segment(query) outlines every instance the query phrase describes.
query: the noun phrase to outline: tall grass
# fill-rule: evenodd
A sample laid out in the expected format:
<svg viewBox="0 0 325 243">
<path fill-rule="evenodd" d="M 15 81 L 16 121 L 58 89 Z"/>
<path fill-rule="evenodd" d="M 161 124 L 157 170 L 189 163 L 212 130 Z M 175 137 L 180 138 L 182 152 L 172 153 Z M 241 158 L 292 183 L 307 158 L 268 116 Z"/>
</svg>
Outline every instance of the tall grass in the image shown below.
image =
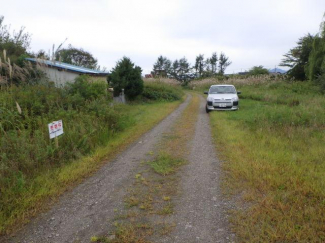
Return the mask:
<svg viewBox="0 0 325 243">
<path fill-rule="evenodd" d="M 225 185 L 227 189 L 232 188 L 234 192 L 240 192 L 241 200 L 239 209 L 234 214 L 233 221 L 240 241 L 247 242 L 325 242 L 325 236 L 325 176 L 325 152 L 324 148 L 325 136 L 325 115 L 324 111 L 325 97 L 319 93 L 317 88 L 308 83 L 295 82 L 291 84 L 284 82 L 261 83 L 263 84 L 238 85 L 237 89 L 241 90 L 240 110 L 236 112 L 216 112 L 211 114 L 212 123 L 215 140 L 222 157 L 227 161 L 223 164 L 228 176 Z"/>
<path fill-rule="evenodd" d="M 211 85 L 220 84 L 231 84 L 237 86 L 235 87 L 244 85 L 247 86 L 263 84 L 267 84 L 276 83 L 280 81 L 288 81 L 287 76 L 283 75 L 252 75 L 248 76 L 244 75 L 245 76 L 238 75 L 234 75 L 229 77 L 228 76 L 214 77 L 195 80 L 190 83 L 190 87 L 193 89 L 201 91 L 206 90 L 208 90 Z M 292 80 L 289 81 L 292 82 Z"/>
<path fill-rule="evenodd" d="M 147 130 L 171 111 L 178 104 L 158 103 L 149 105 L 144 104 L 116 105 L 111 105 L 111 97 L 106 92 L 105 84 L 93 83 L 88 83 L 86 79 L 82 77 L 72 85 L 64 89 L 41 85 L 12 87 L 0 92 L 0 223 L 0 234 L 9 231 L 9 226 L 20 221 L 26 220 L 24 215 L 30 215 L 30 210 L 37 211 L 46 197 L 55 195 L 65 189 L 69 183 L 78 180 L 97 168 L 101 158 L 106 154 L 115 152 L 107 148 L 100 152 L 101 156 L 95 156 L 96 161 L 82 160 L 85 155 L 89 155 L 108 144 L 118 152 L 117 146 L 127 144 Z M 48 128 L 47 124 L 57 119 L 63 119 L 64 134 L 59 137 L 59 149 L 49 138 Z M 133 130 L 132 134 L 123 132 Z M 72 161 L 79 161 L 83 161 L 76 164 Z"/>
<path fill-rule="evenodd" d="M 145 84 L 143 92 L 141 96 L 146 100 L 153 100 L 157 101 L 158 100 L 171 101 L 180 100 L 184 93 L 180 86 L 165 83 L 162 81 L 158 81 L 154 82 L 149 82 L 145 83 Z"/>
<path fill-rule="evenodd" d="M 170 85 L 175 86 L 179 86 L 180 84 L 180 82 L 175 79 L 165 78 L 157 77 L 159 78 L 143 78 L 145 84 L 146 82 L 146 84 L 153 83 L 161 83 Z"/>
</svg>

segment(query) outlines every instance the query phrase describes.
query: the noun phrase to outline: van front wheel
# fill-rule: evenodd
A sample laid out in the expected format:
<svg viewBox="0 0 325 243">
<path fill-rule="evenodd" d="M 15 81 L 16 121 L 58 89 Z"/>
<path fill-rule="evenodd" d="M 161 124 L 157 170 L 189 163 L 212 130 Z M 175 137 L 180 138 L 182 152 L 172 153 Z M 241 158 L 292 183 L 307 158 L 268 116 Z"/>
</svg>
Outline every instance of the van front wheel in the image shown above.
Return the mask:
<svg viewBox="0 0 325 243">
<path fill-rule="evenodd" d="M 207 104 L 206 106 L 206 113 L 209 113 L 211 111 L 207 108 Z"/>
</svg>

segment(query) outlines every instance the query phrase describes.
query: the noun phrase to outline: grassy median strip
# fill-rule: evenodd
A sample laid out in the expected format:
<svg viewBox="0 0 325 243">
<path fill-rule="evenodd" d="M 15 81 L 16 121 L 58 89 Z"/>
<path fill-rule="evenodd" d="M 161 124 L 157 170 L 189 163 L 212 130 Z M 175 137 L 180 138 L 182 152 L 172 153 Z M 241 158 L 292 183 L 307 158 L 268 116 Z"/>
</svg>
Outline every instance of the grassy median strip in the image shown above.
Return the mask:
<svg viewBox="0 0 325 243">
<path fill-rule="evenodd" d="M 29 180 L 28 184 L 24 183 L 24 189 L 19 192 L 19 197 L 15 196 L 14 202 L 8 193 L 6 195 L 12 204 L 2 204 L 0 214 L 0 233 L 9 233 L 24 223 L 28 222 L 29 218 L 44 209 L 49 202 L 55 200 L 59 195 L 97 170 L 103 163 L 125 149 L 126 147 L 154 126 L 174 110 L 180 103 L 180 101 L 168 103 L 163 102 L 148 104 L 122 105 L 117 108 L 120 112 L 125 114 L 124 123 L 124 130 L 115 134 L 105 146 L 100 146 L 91 154 L 58 167 L 46 170 L 42 170 L 35 178 Z M 6 198 L 1 198 L 3 203 Z M 131 121 L 128 117 L 132 118 Z"/>
<path fill-rule="evenodd" d="M 223 166 L 227 173 L 224 185 L 226 190 L 240 196 L 239 209 L 235 211 L 232 218 L 239 241 L 244 242 L 325 242 L 325 236 L 325 161 L 325 152 L 324 148 L 325 136 L 325 116 L 323 111 L 325 103 L 325 98 L 310 85 L 306 83 L 298 83 L 290 84 L 282 82 L 268 84 L 256 85 L 250 85 L 239 87 L 243 94 L 243 98 L 240 102 L 240 110 L 236 112 L 211 112 L 211 122 L 218 151 L 225 161 Z"/>
<path fill-rule="evenodd" d="M 200 100 L 195 94 L 190 103 L 181 116 L 176 122 L 171 131 L 165 133 L 160 143 L 157 147 L 157 151 L 152 151 L 148 154 L 153 158 L 149 161 L 143 161 L 139 167 L 138 173 L 134 175 L 134 183 L 128 190 L 128 194 L 124 200 L 126 208 L 118 212 L 114 224 L 116 230 L 110 233 L 110 237 L 94 237 L 90 240 L 94 242 L 110 242 L 115 243 L 138 242 L 149 242 L 168 234 L 172 231 L 175 225 L 167 216 L 174 213 L 173 197 L 178 193 L 177 188 L 179 180 L 177 173 L 178 169 L 187 162 L 186 157 L 188 149 L 187 143 L 194 134 Z"/>
</svg>

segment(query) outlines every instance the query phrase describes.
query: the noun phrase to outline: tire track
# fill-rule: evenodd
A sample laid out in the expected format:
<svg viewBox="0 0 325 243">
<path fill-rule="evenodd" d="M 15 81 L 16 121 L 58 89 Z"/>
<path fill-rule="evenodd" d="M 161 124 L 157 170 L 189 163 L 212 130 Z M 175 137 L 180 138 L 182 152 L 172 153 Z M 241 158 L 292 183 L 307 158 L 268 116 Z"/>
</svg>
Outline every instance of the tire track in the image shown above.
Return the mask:
<svg viewBox="0 0 325 243">
<path fill-rule="evenodd" d="M 201 102 L 194 138 L 189 143 L 190 152 L 187 158 L 189 162 L 181 173 L 180 195 L 175 202 L 175 213 L 172 217 L 172 221 L 176 223 L 175 230 L 167 237 L 158 242 L 202 242 L 206 243 L 227 242 L 234 242 L 235 236 L 230 231 L 229 226 L 227 212 L 231 207 L 230 203 L 224 199 L 220 187 L 221 173 L 220 162 L 217 158 L 214 144 L 212 139 L 209 118 L 205 111 L 205 101 L 201 96 Z"/>
</svg>

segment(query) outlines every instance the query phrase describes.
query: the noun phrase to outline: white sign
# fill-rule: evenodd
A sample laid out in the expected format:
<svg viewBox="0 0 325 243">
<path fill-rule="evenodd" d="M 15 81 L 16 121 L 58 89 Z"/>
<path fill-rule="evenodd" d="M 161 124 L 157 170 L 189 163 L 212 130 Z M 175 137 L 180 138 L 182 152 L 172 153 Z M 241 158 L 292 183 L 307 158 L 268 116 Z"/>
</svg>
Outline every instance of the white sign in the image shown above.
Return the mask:
<svg viewBox="0 0 325 243">
<path fill-rule="evenodd" d="M 49 124 L 48 123 L 49 131 L 50 139 L 52 139 L 63 134 L 63 125 L 62 120 L 58 120 L 60 121 L 55 121 Z"/>
</svg>

